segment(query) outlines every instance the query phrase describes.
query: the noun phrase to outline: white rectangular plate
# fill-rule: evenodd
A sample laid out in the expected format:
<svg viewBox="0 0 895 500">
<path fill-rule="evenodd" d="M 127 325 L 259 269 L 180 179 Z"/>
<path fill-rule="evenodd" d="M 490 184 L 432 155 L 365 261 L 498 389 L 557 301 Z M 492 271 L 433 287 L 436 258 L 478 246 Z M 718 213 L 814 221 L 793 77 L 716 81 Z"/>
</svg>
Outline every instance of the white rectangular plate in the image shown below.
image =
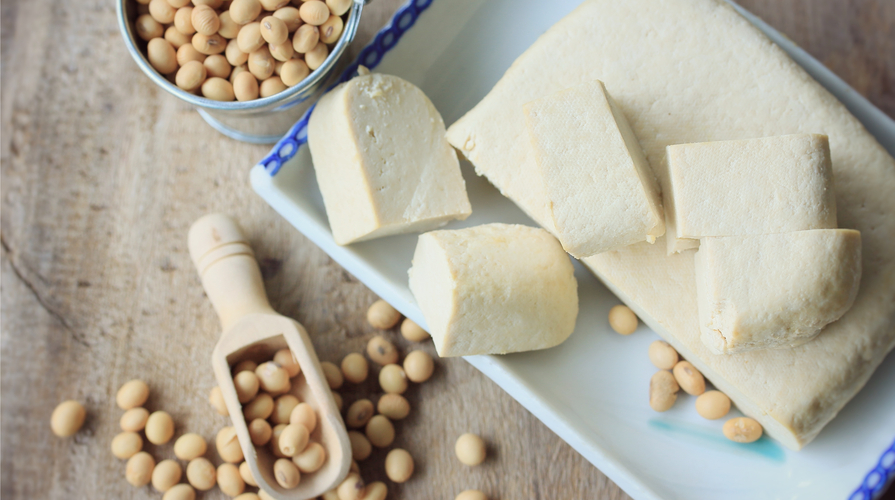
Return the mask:
<svg viewBox="0 0 895 500">
<path fill-rule="evenodd" d="M 751 445 L 728 442 L 721 434 L 722 421 L 701 420 L 694 410 L 692 398 L 685 395 L 671 411 L 659 414 L 649 408 L 646 388 L 654 369 L 646 357 L 648 344 L 659 337 L 645 328 L 626 338 L 610 331 L 606 312 L 619 301 L 577 263 L 581 311 L 575 332 L 563 345 L 544 351 L 498 356 L 475 356 L 466 358 L 637 500 L 658 499 L 870 499 L 883 490 L 888 479 L 895 476 L 895 360 L 891 355 L 857 396 L 813 443 L 800 452 L 791 452 L 766 437 Z M 504 0 L 411 0 L 360 54 L 359 62 L 377 71 L 400 76 L 424 89 L 449 125 L 475 105 L 499 79 L 507 68 L 539 35 L 577 6 L 577 0 L 532 1 Z M 407 273 L 418 236 L 403 235 L 342 247 L 333 242 L 305 140 L 306 117 L 250 172 L 254 190 L 293 225 L 371 289 L 417 323 L 425 324 L 408 288 Z M 890 153 L 895 153 L 895 123 L 810 56 L 761 21 L 740 10 L 836 96 L 865 124 Z M 534 224 L 464 161 L 463 170 L 474 213 L 467 221 L 450 223 L 448 229 L 494 222 Z M 346 77 L 356 69 L 357 62 L 346 70 Z"/>
</svg>

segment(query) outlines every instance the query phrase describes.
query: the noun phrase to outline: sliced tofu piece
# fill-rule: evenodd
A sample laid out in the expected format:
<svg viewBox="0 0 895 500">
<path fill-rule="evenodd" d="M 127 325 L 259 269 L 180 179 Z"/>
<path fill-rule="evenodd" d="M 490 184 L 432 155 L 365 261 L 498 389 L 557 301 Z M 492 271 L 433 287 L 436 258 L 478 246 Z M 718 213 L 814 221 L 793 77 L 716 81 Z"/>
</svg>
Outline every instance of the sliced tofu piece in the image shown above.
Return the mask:
<svg viewBox="0 0 895 500">
<path fill-rule="evenodd" d="M 653 242 L 666 231 L 658 184 L 628 123 L 601 81 L 596 80 L 567 89 L 528 103 L 523 107 L 533 155 L 544 181 L 549 211 L 555 227 L 555 233 L 564 249 L 578 259 L 643 241 Z"/>
<path fill-rule="evenodd" d="M 667 147 L 667 162 L 671 201 L 665 214 L 667 227 L 675 229 L 666 240 L 669 252 L 696 247 L 700 237 L 769 234 L 814 229 L 837 228 L 837 222 L 828 136 L 816 134 L 796 134 L 765 138 L 673 145 Z"/>
<path fill-rule="evenodd" d="M 812 340 L 826 325 L 837 320 L 851 308 L 859 289 L 861 274 L 861 236 L 859 231 L 845 229 L 823 229 L 776 234 L 703 238 L 695 258 L 695 273 L 701 340 L 715 354 L 725 354 L 771 348 L 790 348 Z"/>
<path fill-rule="evenodd" d="M 551 93 L 598 78 L 606 83 L 630 124 L 663 188 L 668 193 L 664 166 L 666 145 L 819 132 L 829 136 L 835 177 L 838 224 L 861 231 L 863 270 L 860 290 L 852 308 L 813 341 L 792 349 L 763 350 L 722 356 L 713 354 L 700 340 L 693 252 L 667 255 L 663 243 L 641 243 L 581 260 L 618 296 L 735 403 L 741 411 L 760 422 L 769 436 L 796 450 L 810 442 L 864 385 L 895 344 L 895 179 L 895 162 L 848 110 L 728 4 L 717 0 L 588 0 L 544 34 L 517 59 L 486 97 L 448 130 L 448 140 L 474 163 L 475 168 L 541 224 L 552 224 L 537 212 L 547 201 L 538 177 L 523 121 L 517 118 L 521 105 Z"/>
<path fill-rule="evenodd" d="M 336 243 L 342 245 L 389 235 L 426 230 L 438 227 L 454 219 L 466 219 L 472 212 L 455 152 L 445 140 L 445 128 L 441 116 L 421 90 L 403 79 L 391 75 L 365 74 L 342 84 L 325 95 L 317 104 L 308 124 L 308 142 L 327 214 Z"/>
<path fill-rule="evenodd" d="M 439 356 L 444 357 L 484 354 L 500 354 L 542 349 L 558 345 L 567 339 L 574 329 L 578 311 L 577 283 L 571 261 L 556 239 L 543 229 L 495 223 L 457 230 L 439 230 L 420 235 L 409 273 L 409 286 L 425 318 Z"/>
</svg>

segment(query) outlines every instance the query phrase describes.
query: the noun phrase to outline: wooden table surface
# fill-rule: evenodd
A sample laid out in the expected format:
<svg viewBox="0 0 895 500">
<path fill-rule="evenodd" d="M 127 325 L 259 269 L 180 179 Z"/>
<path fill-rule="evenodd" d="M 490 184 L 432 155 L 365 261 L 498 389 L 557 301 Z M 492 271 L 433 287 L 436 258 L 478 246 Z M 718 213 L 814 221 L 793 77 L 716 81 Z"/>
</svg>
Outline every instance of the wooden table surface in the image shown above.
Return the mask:
<svg viewBox="0 0 895 500">
<path fill-rule="evenodd" d="M 239 143 L 213 132 L 190 107 L 155 87 L 130 59 L 120 38 L 112 0 L 5 0 L 2 5 L 2 329 L 2 495 L 3 499 L 160 498 L 150 487 L 134 489 L 124 481 L 124 465 L 107 451 L 121 415 L 113 396 L 123 382 L 139 376 L 152 386 L 148 409 L 166 409 L 175 418 L 177 434 L 195 431 L 210 439 L 229 420 L 212 412 L 206 398 L 214 383 L 208 360 L 220 328 L 187 254 L 186 233 L 192 221 L 211 210 L 233 214 L 247 231 L 262 266 L 273 307 L 303 323 L 311 333 L 321 359 L 337 361 L 348 352 L 360 351 L 375 331 L 363 320 L 366 307 L 377 297 L 278 216 L 247 185 L 248 170 L 269 148 Z M 406 447 L 416 458 L 417 472 L 409 483 L 389 486 L 391 498 L 451 498 L 464 488 L 481 488 L 492 498 L 579 498 L 624 499 L 629 497 L 489 380 L 460 359 L 438 360 L 434 379 L 411 390 L 412 416 L 398 424 L 397 446 Z M 779 28 L 892 117 L 895 113 L 895 1 L 885 0 L 740 0 L 741 4 Z M 85 403 L 89 417 L 83 429 L 72 439 L 56 439 L 48 429 L 49 416 L 56 403 L 73 397 Z M 453 456 L 453 440 L 465 430 L 485 436 L 491 453 L 483 467 L 465 469 Z M 402 0 L 375 0 L 365 12 L 355 51 L 382 25 Z M 382 479 L 383 453 L 378 452 L 361 465 L 367 480 Z M 170 445 L 149 448 L 157 460 L 173 457 Z M 347 402 L 374 389 L 370 384 L 344 392 Z M 395 332 L 386 333 L 405 350 L 409 345 Z M 217 489 L 200 498 L 225 498 Z M 434 354 L 430 341 L 423 348 Z"/>
</svg>

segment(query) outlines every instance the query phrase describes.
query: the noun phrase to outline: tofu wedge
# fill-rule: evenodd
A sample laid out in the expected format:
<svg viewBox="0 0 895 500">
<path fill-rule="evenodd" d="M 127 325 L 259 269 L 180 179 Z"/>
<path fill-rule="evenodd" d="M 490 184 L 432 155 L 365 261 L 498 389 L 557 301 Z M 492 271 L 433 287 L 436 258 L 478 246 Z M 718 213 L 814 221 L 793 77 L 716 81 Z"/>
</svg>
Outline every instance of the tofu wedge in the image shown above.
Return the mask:
<svg viewBox="0 0 895 500">
<path fill-rule="evenodd" d="M 765 138 L 673 145 L 667 147 L 667 161 L 670 190 L 666 197 L 667 210 L 665 214 L 667 227 L 672 228 L 667 239 L 669 253 L 698 246 L 698 240 L 705 237 L 780 233 L 812 229 L 828 229 L 838 227 L 830 150 L 827 136 L 818 134 L 795 134 Z"/>
<path fill-rule="evenodd" d="M 660 192 L 656 180 L 627 121 L 601 81 L 595 80 L 557 92 L 526 104 L 523 108 L 534 157 L 545 184 L 549 212 L 552 218 L 556 235 L 565 250 L 578 259 L 643 241 L 653 242 L 666 232 Z"/>
<path fill-rule="evenodd" d="M 433 231 L 420 235 L 409 273 L 409 286 L 424 316 L 439 356 L 446 357 L 482 354 L 500 354 L 549 348 L 565 341 L 574 329 L 578 311 L 577 283 L 571 261 L 556 239 L 543 229 L 525 226 L 494 223 L 462 229 Z"/>
<path fill-rule="evenodd" d="M 455 150 L 446 142 L 444 123 L 439 113 L 420 89 L 399 77 L 379 74 L 364 74 L 340 85 L 321 98 L 311 116 L 308 125 L 308 141 L 318 182 L 335 242 L 342 245 L 389 235 L 433 229 L 455 219 L 463 220 L 472 213 Z"/>
<path fill-rule="evenodd" d="M 837 320 L 850 309 L 857 295 L 861 277 L 861 236 L 859 231 L 845 229 L 823 229 L 764 235 L 717 237 L 703 238 L 695 258 L 695 273 L 701 340 L 715 354 L 725 354 L 771 348 L 790 348 L 808 342 L 817 336 L 825 326 Z"/>
</svg>

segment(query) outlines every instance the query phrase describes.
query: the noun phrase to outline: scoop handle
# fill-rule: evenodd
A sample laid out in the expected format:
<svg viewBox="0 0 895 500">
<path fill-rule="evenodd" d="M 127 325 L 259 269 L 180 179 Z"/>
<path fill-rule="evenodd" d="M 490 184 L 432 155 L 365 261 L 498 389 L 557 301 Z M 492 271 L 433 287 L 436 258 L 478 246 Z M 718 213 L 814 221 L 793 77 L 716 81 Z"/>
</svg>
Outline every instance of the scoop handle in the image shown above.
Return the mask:
<svg viewBox="0 0 895 500">
<path fill-rule="evenodd" d="M 227 331 L 243 316 L 255 313 L 274 313 L 266 295 L 260 270 L 251 247 L 236 222 L 225 214 L 208 214 L 195 221 L 189 230 L 188 241 L 189 252 L 200 276 L 204 288 L 220 320 L 223 331 Z"/>
</svg>

